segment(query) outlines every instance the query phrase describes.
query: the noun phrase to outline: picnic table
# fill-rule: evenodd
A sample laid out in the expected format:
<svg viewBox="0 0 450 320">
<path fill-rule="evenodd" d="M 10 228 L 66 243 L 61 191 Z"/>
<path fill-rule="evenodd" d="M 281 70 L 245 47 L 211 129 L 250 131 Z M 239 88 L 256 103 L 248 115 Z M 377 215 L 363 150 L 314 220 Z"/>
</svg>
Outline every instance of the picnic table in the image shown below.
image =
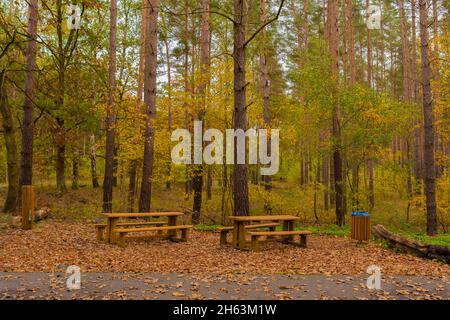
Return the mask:
<svg viewBox="0 0 450 320">
<path fill-rule="evenodd" d="M 242 249 L 246 248 L 246 239 L 245 241 L 246 230 L 245 226 L 253 222 L 266 222 L 270 221 L 279 223 L 283 221 L 283 231 L 285 232 L 294 230 L 294 221 L 301 219 L 295 216 L 289 215 L 263 215 L 261 216 L 231 216 L 229 217 L 233 222 L 234 225 L 232 245 L 238 249 Z M 287 235 L 286 238 L 288 239 L 292 237 L 292 235 Z"/>
<path fill-rule="evenodd" d="M 185 214 L 181 212 L 148 212 L 146 213 L 103 213 L 107 220 L 106 229 L 105 241 L 108 243 L 115 243 L 115 233 L 112 231 L 117 228 L 117 226 L 119 219 L 140 218 L 152 218 L 167 217 L 168 219 L 167 223 L 168 227 L 173 227 L 167 230 L 169 237 L 174 235 L 177 229 L 173 229 L 177 224 L 177 218 Z"/>
</svg>

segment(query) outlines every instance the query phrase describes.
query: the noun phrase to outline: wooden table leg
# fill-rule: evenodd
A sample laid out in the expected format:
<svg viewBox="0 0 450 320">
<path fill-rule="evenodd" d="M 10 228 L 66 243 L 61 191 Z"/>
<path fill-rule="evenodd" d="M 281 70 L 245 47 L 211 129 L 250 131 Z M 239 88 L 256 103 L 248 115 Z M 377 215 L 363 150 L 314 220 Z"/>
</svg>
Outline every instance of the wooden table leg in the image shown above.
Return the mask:
<svg viewBox="0 0 450 320">
<path fill-rule="evenodd" d="M 176 224 L 177 216 L 169 216 L 168 219 L 168 226 L 176 226 Z M 168 237 L 170 240 L 174 238 L 175 238 L 176 234 L 176 230 L 168 230 Z"/>
<path fill-rule="evenodd" d="M 246 247 L 245 234 L 245 223 L 243 222 L 239 222 L 240 226 L 238 232 L 238 245 L 240 249 L 244 249 Z"/>
<path fill-rule="evenodd" d="M 118 222 L 118 218 L 111 218 L 110 225 L 110 233 L 109 242 L 112 243 L 116 243 L 116 240 L 117 236 L 115 232 L 112 231 L 116 228 Z"/>
<path fill-rule="evenodd" d="M 232 241 L 232 245 L 234 248 L 238 248 L 238 241 L 239 227 L 239 223 L 236 221 L 234 221 L 233 224 L 234 225 L 233 232 Z"/>
<path fill-rule="evenodd" d="M 107 218 L 107 224 L 105 232 L 105 236 L 104 239 L 106 243 L 110 243 L 111 227 L 111 222 L 112 218 L 108 217 Z"/>
<path fill-rule="evenodd" d="M 288 231 L 293 231 L 294 229 L 294 221 L 290 220 L 292 221 L 288 221 Z M 294 236 L 288 236 L 288 240 L 291 241 L 295 240 L 294 239 Z"/>
</svg>

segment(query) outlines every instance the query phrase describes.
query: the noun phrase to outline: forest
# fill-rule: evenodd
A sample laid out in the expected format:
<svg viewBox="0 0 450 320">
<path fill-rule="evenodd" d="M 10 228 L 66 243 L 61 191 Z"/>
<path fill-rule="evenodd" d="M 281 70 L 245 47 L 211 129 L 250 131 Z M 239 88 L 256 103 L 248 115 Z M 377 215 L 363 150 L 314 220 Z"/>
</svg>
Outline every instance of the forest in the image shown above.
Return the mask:
<svg viewBox="0 0 450 320">
<path fill-rule="evenodd" d="M 17 299 L 225 299 L 276 300 L 319 299 L 418 299 L 449 300 L 450 230 L 450 0 L 0 0 L 0 300 Z M 151 312 L 166 308 L 160 303 Z"/>
<path fill-rule="evenodd" d="M 345 229 L 351 211 L 370 211 L 373 221 L 420 238 L 447 243 L 450 220 L 450 113 L 449 94 L 450 84 L 449 1 L 255 0 L 110 0 L 22 0 L 1 0 L 0 5 L 0 80 L 1 88 L 0 199 L 5 219 L 19 210 L 21 185 L 34 185 L 37 189 L 39 206 L 49 206 L 55 216 L 70 216 L 76 219 L 91 219 L 101 212 L 184 211 L 199 228 L 226 224 L 229 215 L 270 214 L 290 214 L 300 217 L 303 224 L 333 233 Z M 274 175 L 260 175 L 262 164 L 175 164 L 171 159 L 172 131 L 182 128 L 193 132 L 194 121 L 202 121 L 203 128 L 236 129 L 262 128 L 279 132 L 279 171 Z"/>
</svg>

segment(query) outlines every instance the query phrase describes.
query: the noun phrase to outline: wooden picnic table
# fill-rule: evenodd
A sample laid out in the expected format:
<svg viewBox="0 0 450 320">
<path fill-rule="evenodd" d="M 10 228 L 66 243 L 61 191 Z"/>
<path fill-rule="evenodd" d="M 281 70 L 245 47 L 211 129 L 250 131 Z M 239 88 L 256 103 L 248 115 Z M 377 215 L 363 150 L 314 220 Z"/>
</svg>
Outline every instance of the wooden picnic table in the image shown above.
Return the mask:
<svg viewBox="0 0 450 320">
<path fill-rule="evenodd" d="M 128 218 L 151 218 L 168 217 L 168 226 L 176 226 L 176 221 L 178 216 L 185 215 L 181 212 L 148 212 L 144 213 L 102 213 L 107 219 L 107 223 L 105 241 L 108 243 L 114 243 L 115 236 L 112 230 L 115 229 L 119 219 Z M 175 230 L 169 230 L 168 233 L 170 235 L 175 233 Z"/>
<path fill-rule="evenodd" d="M 242 249 L 246 248 L 245 232 L 246 234 L 245 225 L 246 225 L 252 222 L 275 221 L 273 222 L 283 222 L 283 231 L 292 231 L 294 228 L 294 222 L 300 219 L 299 217 L 288 215 L 266 215 L 262 216 L 234 216 L 228 217 L 233 221 L 234 225 L 233 235 L 233 239 L 232 243 L 235 248 Z"/>
</svg>

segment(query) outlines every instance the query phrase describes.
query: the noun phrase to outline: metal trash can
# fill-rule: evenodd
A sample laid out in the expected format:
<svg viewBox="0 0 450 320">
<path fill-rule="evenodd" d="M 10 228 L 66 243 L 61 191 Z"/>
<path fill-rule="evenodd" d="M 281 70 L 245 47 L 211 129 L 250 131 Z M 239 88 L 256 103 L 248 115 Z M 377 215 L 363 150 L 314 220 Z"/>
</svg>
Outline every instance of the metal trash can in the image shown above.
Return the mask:
<svg viewBox="0 0 450 320">
<path fill-rule="evenodd" d="M 352 212 L 351 217 L 351 239 L 357 240 L 360 241 L 368 241 L 370 238 L 371 233 L 370 230 L 370 216 L 368 212 L 356 211 L 357 212 Z"/>
</svg>

